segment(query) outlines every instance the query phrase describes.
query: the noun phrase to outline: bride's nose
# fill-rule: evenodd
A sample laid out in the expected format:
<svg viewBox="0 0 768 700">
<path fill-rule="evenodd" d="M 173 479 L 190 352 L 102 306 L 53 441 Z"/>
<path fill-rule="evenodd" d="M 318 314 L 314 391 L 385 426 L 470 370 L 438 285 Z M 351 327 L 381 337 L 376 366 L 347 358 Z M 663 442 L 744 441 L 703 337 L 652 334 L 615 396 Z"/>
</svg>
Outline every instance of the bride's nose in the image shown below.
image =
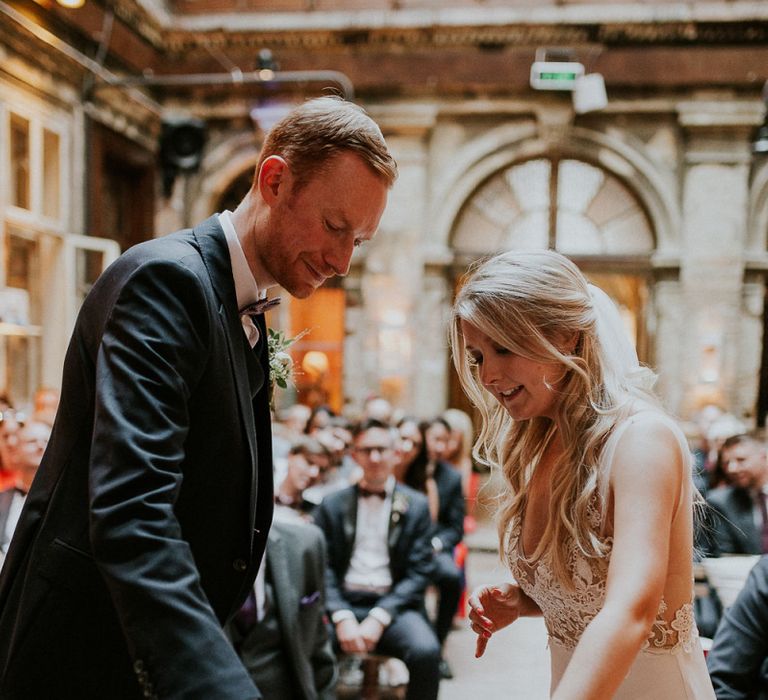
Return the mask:
<svg viewBox="0 0 768 700">
<path fill-rule="evenodd" d="M 491 390 L 498 381 L 500 377 L 497 365 L 492 360 L 484 359 L 484 361 L 480 367 L 480 371 L 479 376 L 482 383 L 485 388 Z"/>
</svg>

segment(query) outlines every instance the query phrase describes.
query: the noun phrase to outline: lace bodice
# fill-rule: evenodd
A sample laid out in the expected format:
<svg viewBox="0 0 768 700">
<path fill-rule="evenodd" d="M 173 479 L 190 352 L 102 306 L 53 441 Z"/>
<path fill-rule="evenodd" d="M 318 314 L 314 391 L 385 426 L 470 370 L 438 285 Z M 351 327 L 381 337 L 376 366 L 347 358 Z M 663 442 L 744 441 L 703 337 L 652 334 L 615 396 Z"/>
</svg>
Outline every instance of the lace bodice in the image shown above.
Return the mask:
<svg viewBox="0 0 768 700">
<path fill-rule="evenodd" d="M 521 526 L 520 521 L 511 523 L 506 545 L 506 557 L 514 578 L 524 591 L 541 609 L 550 638 L 570 649 L 576 646 L 586 627 L 602 608 L 605 599 L 607 575 L 612 543 L 611 537 L 603 539 L 608 553 L 602 558 L 590 558 L 581 553 L 575 545 L 571 545 L 568 565 L 574 585 L 573 591 L 556 579 L 546 559 L 532 562 L 525 558 L 520 540 Z M 666 602 L 662 599 L 655 621 L 643 645 L 643 651 L 670 653 L 680 649 L 690 652 L 698 635 L 694 619 L 692 603 L 683 604 L 675 613 L 672 619 L 668 619 Z M 590 508 L 590 515 L 595 531 L 599 532 L 600 515 L 595 508 Z"/>
</svg>

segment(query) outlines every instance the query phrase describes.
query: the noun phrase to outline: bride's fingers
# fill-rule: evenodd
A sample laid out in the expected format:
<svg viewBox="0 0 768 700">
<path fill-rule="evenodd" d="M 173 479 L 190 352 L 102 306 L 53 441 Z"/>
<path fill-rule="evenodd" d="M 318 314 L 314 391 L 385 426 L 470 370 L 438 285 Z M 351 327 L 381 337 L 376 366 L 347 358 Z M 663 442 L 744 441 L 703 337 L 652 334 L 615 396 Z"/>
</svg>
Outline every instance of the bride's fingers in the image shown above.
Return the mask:
<svg viewBox="0 0 768 700">
<path fill-rule="evenodd" d="M 479 658 L 483 655 L 485 651 L 487 646 L 488 638 L 482 636 L 478 636 L 476 643 L 475 658 Z"/>
<path fill-rule="evenodd" d="M 489 618 L 483 614 L 476 611 L 471 611 L 469 614 L 469 618 L 472 622 L 476 623 L 485 628 L 489 629 L 493 628 L 493 621 Z"/>
</svg>

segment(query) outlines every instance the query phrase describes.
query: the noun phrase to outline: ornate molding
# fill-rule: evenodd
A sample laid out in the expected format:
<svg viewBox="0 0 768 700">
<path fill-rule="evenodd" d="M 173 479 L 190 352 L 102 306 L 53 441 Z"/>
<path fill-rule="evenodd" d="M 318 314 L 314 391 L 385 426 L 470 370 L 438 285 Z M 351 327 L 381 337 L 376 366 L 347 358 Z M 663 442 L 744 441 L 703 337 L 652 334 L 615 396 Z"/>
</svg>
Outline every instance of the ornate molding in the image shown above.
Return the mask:
<svg viewBox="0 0 768 700">
<path fill-rule="evenodd" d="M 403 48 L 433 48 L 468 47 L 489 50 L 501 50 L 508 47 L 554 45 L 581 47 L 600 44 L 625 48 L 635 46 L 709 46 L 768 45 L 768 21 L 746 23 L 720 24 L 683 23 L 596 25 L 533 25 L 441 27 L 419 28 L 364 28 L 270 31 L 226 29 L 167 29 L 162 45 L 174 53 L 206 48 L 269 47 L 277 49 L 329 49 L 398 47 Z"/>
<path fill-rule="evenodd" d="M 706 12 L 670 4 L 626 11 L 607 6 L 542 8 L 524 12 L 519 9 L 464 7 L 433 11 L 399 10 L 388 8 L 366 11 L 318 11 L 270 13 L 246 9 L 249 5 L 219 3 L 216 12 L 187 13 L 167 8 L 152 0 L 114 0 L 111 4 L 117 17 L 154 47 L 174 54 L 196 50 L 248 47 L 263 47 L 310 50 L 357 47 L 474 47 L 492 50 L 516 46 L 581 46 L 588 44 L 631 46 L 666 45 L 678 46 L 705 45 L 765 45 L 768 41 L 768 7 L 761 12 L 743 3 L 706 3 L 712 7 Z"/>
</svg>

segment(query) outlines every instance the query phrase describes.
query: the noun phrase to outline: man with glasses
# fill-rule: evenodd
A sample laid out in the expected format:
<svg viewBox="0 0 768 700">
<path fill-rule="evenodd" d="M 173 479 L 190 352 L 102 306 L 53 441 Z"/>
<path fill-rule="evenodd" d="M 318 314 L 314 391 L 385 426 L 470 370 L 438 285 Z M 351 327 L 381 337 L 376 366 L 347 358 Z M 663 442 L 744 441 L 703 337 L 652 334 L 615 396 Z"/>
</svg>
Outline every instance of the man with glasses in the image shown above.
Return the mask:
<svg viewBox="0 0 768 700">
<path fill-rule="evenodd" d="M 396 483 L 394 476 L 396 432 L 386 424 L 370 419 L 356 428 L 351 453 L 362 469 L 362 478 L 358 484 L 327 496 L 316 511 L 315 522 L 324 532 L 328 547 L 327 604 L 338 646 L 346 654 L 378 653 L 403 659 L 410 675 L 407 699 L 429 700 L 438 697 L 440 650 L 436 636 L 425 616 L 424 593 L 431 572 L 432 552 L 430 541 L 431 523 L 426 497 L 407 486 Z"/>
</svg>

